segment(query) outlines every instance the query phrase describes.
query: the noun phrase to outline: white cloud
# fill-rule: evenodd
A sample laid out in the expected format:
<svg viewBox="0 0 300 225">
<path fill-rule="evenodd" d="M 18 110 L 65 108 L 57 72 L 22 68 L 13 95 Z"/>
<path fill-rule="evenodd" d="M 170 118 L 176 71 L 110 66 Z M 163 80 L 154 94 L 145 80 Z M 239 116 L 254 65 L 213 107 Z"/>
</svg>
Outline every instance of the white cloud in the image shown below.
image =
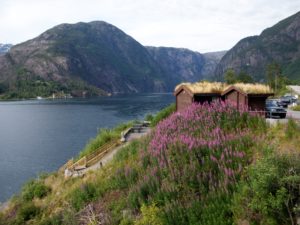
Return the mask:
<svg viewBox="0 0 300 225">
<path fill-rule="evenodd" d="M 48 29 L 61 23 L 75 23 L 80 21 L 87 22 L 95 20 L 104 20 L 118 27 L 144 45 L 184 47 L 202 52 L 229 49 L 238 41 L 246 36 L 258 34 L 265 28 L 271 26 L 280 20 L 297 12 L 300 7 L 300 0 L 286 0 L 283 5 L 282 0 L 275 0 L 271 1 L 265 0 L 212 0 L 208 1 L 194 0 L 87 0 L 84 1 L 74 0 L 2 0 L 0 4 L 0 43 L 18 43 L 33 38 Z"/>
</svg>

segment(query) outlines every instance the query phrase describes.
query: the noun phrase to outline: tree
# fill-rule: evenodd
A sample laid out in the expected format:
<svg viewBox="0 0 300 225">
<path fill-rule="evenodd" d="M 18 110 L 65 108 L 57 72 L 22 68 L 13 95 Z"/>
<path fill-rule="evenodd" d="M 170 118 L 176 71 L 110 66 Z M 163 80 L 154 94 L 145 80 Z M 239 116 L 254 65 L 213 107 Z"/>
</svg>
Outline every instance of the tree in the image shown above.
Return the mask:
<svg viewBox="0 0 300 225">
<path fill-rule="evenodd" d="M 279 92 L 278 91 L 286 86 L 287 80 L 282 74 L 280 65 L 278 63 L 274 62 L 267 66 L 266 76 L 267 82 L 270 87 L 274 89 L 275 93 Z"/>
<path fill-rule="evenodd" d="M 254 82 L 252 77 L 245 72 L 243 71 L 241 71 L 238 76 L 237 78 L 238 82 L 245 83 L 252 83 Z"/>
<path fill-rule="evenodd" d="M 6 92 L 7 90 L 8 92 L 9 86 L 8 88 L 8 84 L 4 83 L 0 83 L 0 94 L 2 94 Z"/>
<path fill-rule="evenodd" d="M 233 84 L 237 82 L 238 81 L 237 76 L 234 70 L 232 69 L 228 69 L 225 73 L 224 78 L 226 83 L 231 84 Z"/>
</svg>

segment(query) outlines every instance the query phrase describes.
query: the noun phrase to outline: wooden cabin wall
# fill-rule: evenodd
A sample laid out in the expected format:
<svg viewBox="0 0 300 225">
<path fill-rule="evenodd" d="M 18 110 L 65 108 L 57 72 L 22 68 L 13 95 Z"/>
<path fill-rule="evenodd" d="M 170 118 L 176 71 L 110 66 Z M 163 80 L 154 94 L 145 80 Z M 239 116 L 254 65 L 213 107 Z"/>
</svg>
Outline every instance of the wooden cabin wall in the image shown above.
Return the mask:
<svg viewBox="0 0 300 225">
<path fill-rule="evenodd" d="M 176 97 L 176 110 L 178 111 L 182 111 L 192 104 L 193 100 L 193 97 L 188 94 L 185 90 L 182 90 Z"/>
<path fill-rule="evenodd" d="M 233 102 L 232 103 L 237 105 L 237 108 L 240 108 L 238 107 L 239 101 L 239 97 L 238 92 L 234 91 L 227 93 L 225 97 L 227 101 Z"/>
<path fill-rule="evenodd" d="M 247 97 L 244 95 L 234 90 L 226 94 L 225 99 L 230 101 L 235 104 L 236 104 L 238 110 L 239 109 L 243 107 L 247 104 Z"/>
</svg>

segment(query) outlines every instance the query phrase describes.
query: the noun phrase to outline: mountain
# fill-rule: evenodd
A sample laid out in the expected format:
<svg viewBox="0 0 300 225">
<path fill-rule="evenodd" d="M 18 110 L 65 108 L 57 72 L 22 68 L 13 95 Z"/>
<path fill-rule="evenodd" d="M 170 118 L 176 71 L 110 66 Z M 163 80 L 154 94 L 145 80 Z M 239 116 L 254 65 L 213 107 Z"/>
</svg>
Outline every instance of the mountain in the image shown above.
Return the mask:
<svg viewBox="0 0 300 225">
<path fill-rule="evenodd" d="M 128 35 L 116 27 L 103 21 L 95 21 L 90 23 L 62 24 L 50 29 L 33 39 L 14 46 L 4 55 L 0 57 L 0 96 L 5 94 L 5 98 L 27 98 L 39 96 L 49 96 L 53 93 L 63 93 L 58 95 L 62 96 L 66 93 L 70 93 L 74 96 L 99 95 L 110 93 L 168 92 L 173 91 L 175 86 L 180 82 L 195 81 L 203 79 L 205 75 L 212 72 L 220 57 L 212 54 L 205 55 L 186 49 L 145 47 Z"/>
<path fill-rule="evenodd" d="M 10 52 L 0 58 L 0 82 L 13 84 L 9 86 L 10 90 L 15 88 L 17 81 L 21 79 L 24 84 L 24 76 L 26 76 L 25 80 L 32 80 L 44 82 L 53 82 L 55 83 L 45 85 L 61 86 L 64 90 L 75 89 L 88 91 L 89 86 L 96 87 L 99 91 L 103 90 L 107 92 L 134 92 L 165 91 L 167 88 L 162 79 L 162 73 L 157 64 L 152 58 L 144 47 L 132 38 L 117 28 L 105 22 L 91 22 L 92 23 L 63 24 L 55 27 L 47 31 L 36 38 L 15 46 L 11 48 Z"/>
<path fill-rule="evenodd" d="M 0 42 L 0 55 L 2 55 L 9 51 L 12 46 L 12 44 L 1 44 Z"/>
<path fill-rule="evenodd" d="M 154 59 L 159 65 L 164 73 L 168 78 L 169 82 L 171 82 L 173 87 L 179 83 L 186 81 L 190 82 L 194 82 L 198 81 L 202 79 L 210 79 L 213 75 L 214 70 L 222 57 L 226 52 L 217 52 L 207 53 L 201 54 L 201 53 L 182 48 L 162 47 L 153 47 L 148 46 L 147 49 Z"/>
<path fill-rule="evenodd" d="M 226 53 L 228 51 L 216 51 L 218 52 L 213 52 L 203 53 L 204 61 L 205 62 L 203 67 L 202 70 L 203 78 L 206 79 L 210 80 L 214 77 L 214 73 L 216 68 L 218 64 L 222 58 Z"/>
<path fill-rule="evenodd" d="M 267 65 L 274 62 L 279 64 L 281 66 L 283 74 L 287 76 L 288 78 L 300 81 L 300 12 L 299 12 L 283 20 L 271 27 L 266 29 L 258 36 L 247 37 L 238 42 L 234 47 L 227 52 L 218 65 L 215 72 L 217 78 L 221 79 L 227 69 L 232 68 L 238 73 L 243 71 L 253 76 L 256 80 L 260 80 L 264 79 Z"/>
<path fill-rule="evenodd" d="M 193 82 L 202 79 L 202 74 L 201 72 L 204 65 L 204 60 L 203 55 L 197 52 L 194 52 L 190 50 L 181 48 L 159 47 L 147 47 L 148 51 L 153 58 L 161 68 L 164 74 L 168 77 L 168 81 L 171 82 L 171 86 L 175 87 L 179 82 L 185 81 L 189 81 Z"/>
</svg>

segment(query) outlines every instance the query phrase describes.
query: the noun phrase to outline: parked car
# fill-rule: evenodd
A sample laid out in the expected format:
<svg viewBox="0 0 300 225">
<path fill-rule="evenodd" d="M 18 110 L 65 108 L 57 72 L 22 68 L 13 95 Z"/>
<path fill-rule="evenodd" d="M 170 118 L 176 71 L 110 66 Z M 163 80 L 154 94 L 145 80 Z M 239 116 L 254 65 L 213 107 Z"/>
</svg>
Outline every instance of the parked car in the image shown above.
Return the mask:
<svg viewBox="0 0 300 225">
<path fill-rule="evenodd" d="M 287 93 L 283 95 L 286 96 L 290 96 L 293 100 L 297 100 L 298 99 L 298 95 L 295 95 L 291 93 Z"/>
<path fill-rule="evenodd" d="M 265 114 L 266 118 L 271 118 L 276 117 L 285 118 L 286 116 L 287 111 L 282 107 L 278 105 L 278 100 L 274 99 L 271 99 L 266 101 L 265 110 L 266 111 Z"/>
<path fill-rule="evenodd" d="M 269 99 L 272 101 L 276 101 L 276 104 L 280 107 L 287 108 L 288 107 L 288 103 L 284 101 L 283 101 L 280 99 Z"/>
<path fill-rule="evenodd" d="M 287 94 L 281 97 L 281 102 L 288 105 L 296 102 L 297 100 L 296 96 L 289 94 Z"/>
</svg>

